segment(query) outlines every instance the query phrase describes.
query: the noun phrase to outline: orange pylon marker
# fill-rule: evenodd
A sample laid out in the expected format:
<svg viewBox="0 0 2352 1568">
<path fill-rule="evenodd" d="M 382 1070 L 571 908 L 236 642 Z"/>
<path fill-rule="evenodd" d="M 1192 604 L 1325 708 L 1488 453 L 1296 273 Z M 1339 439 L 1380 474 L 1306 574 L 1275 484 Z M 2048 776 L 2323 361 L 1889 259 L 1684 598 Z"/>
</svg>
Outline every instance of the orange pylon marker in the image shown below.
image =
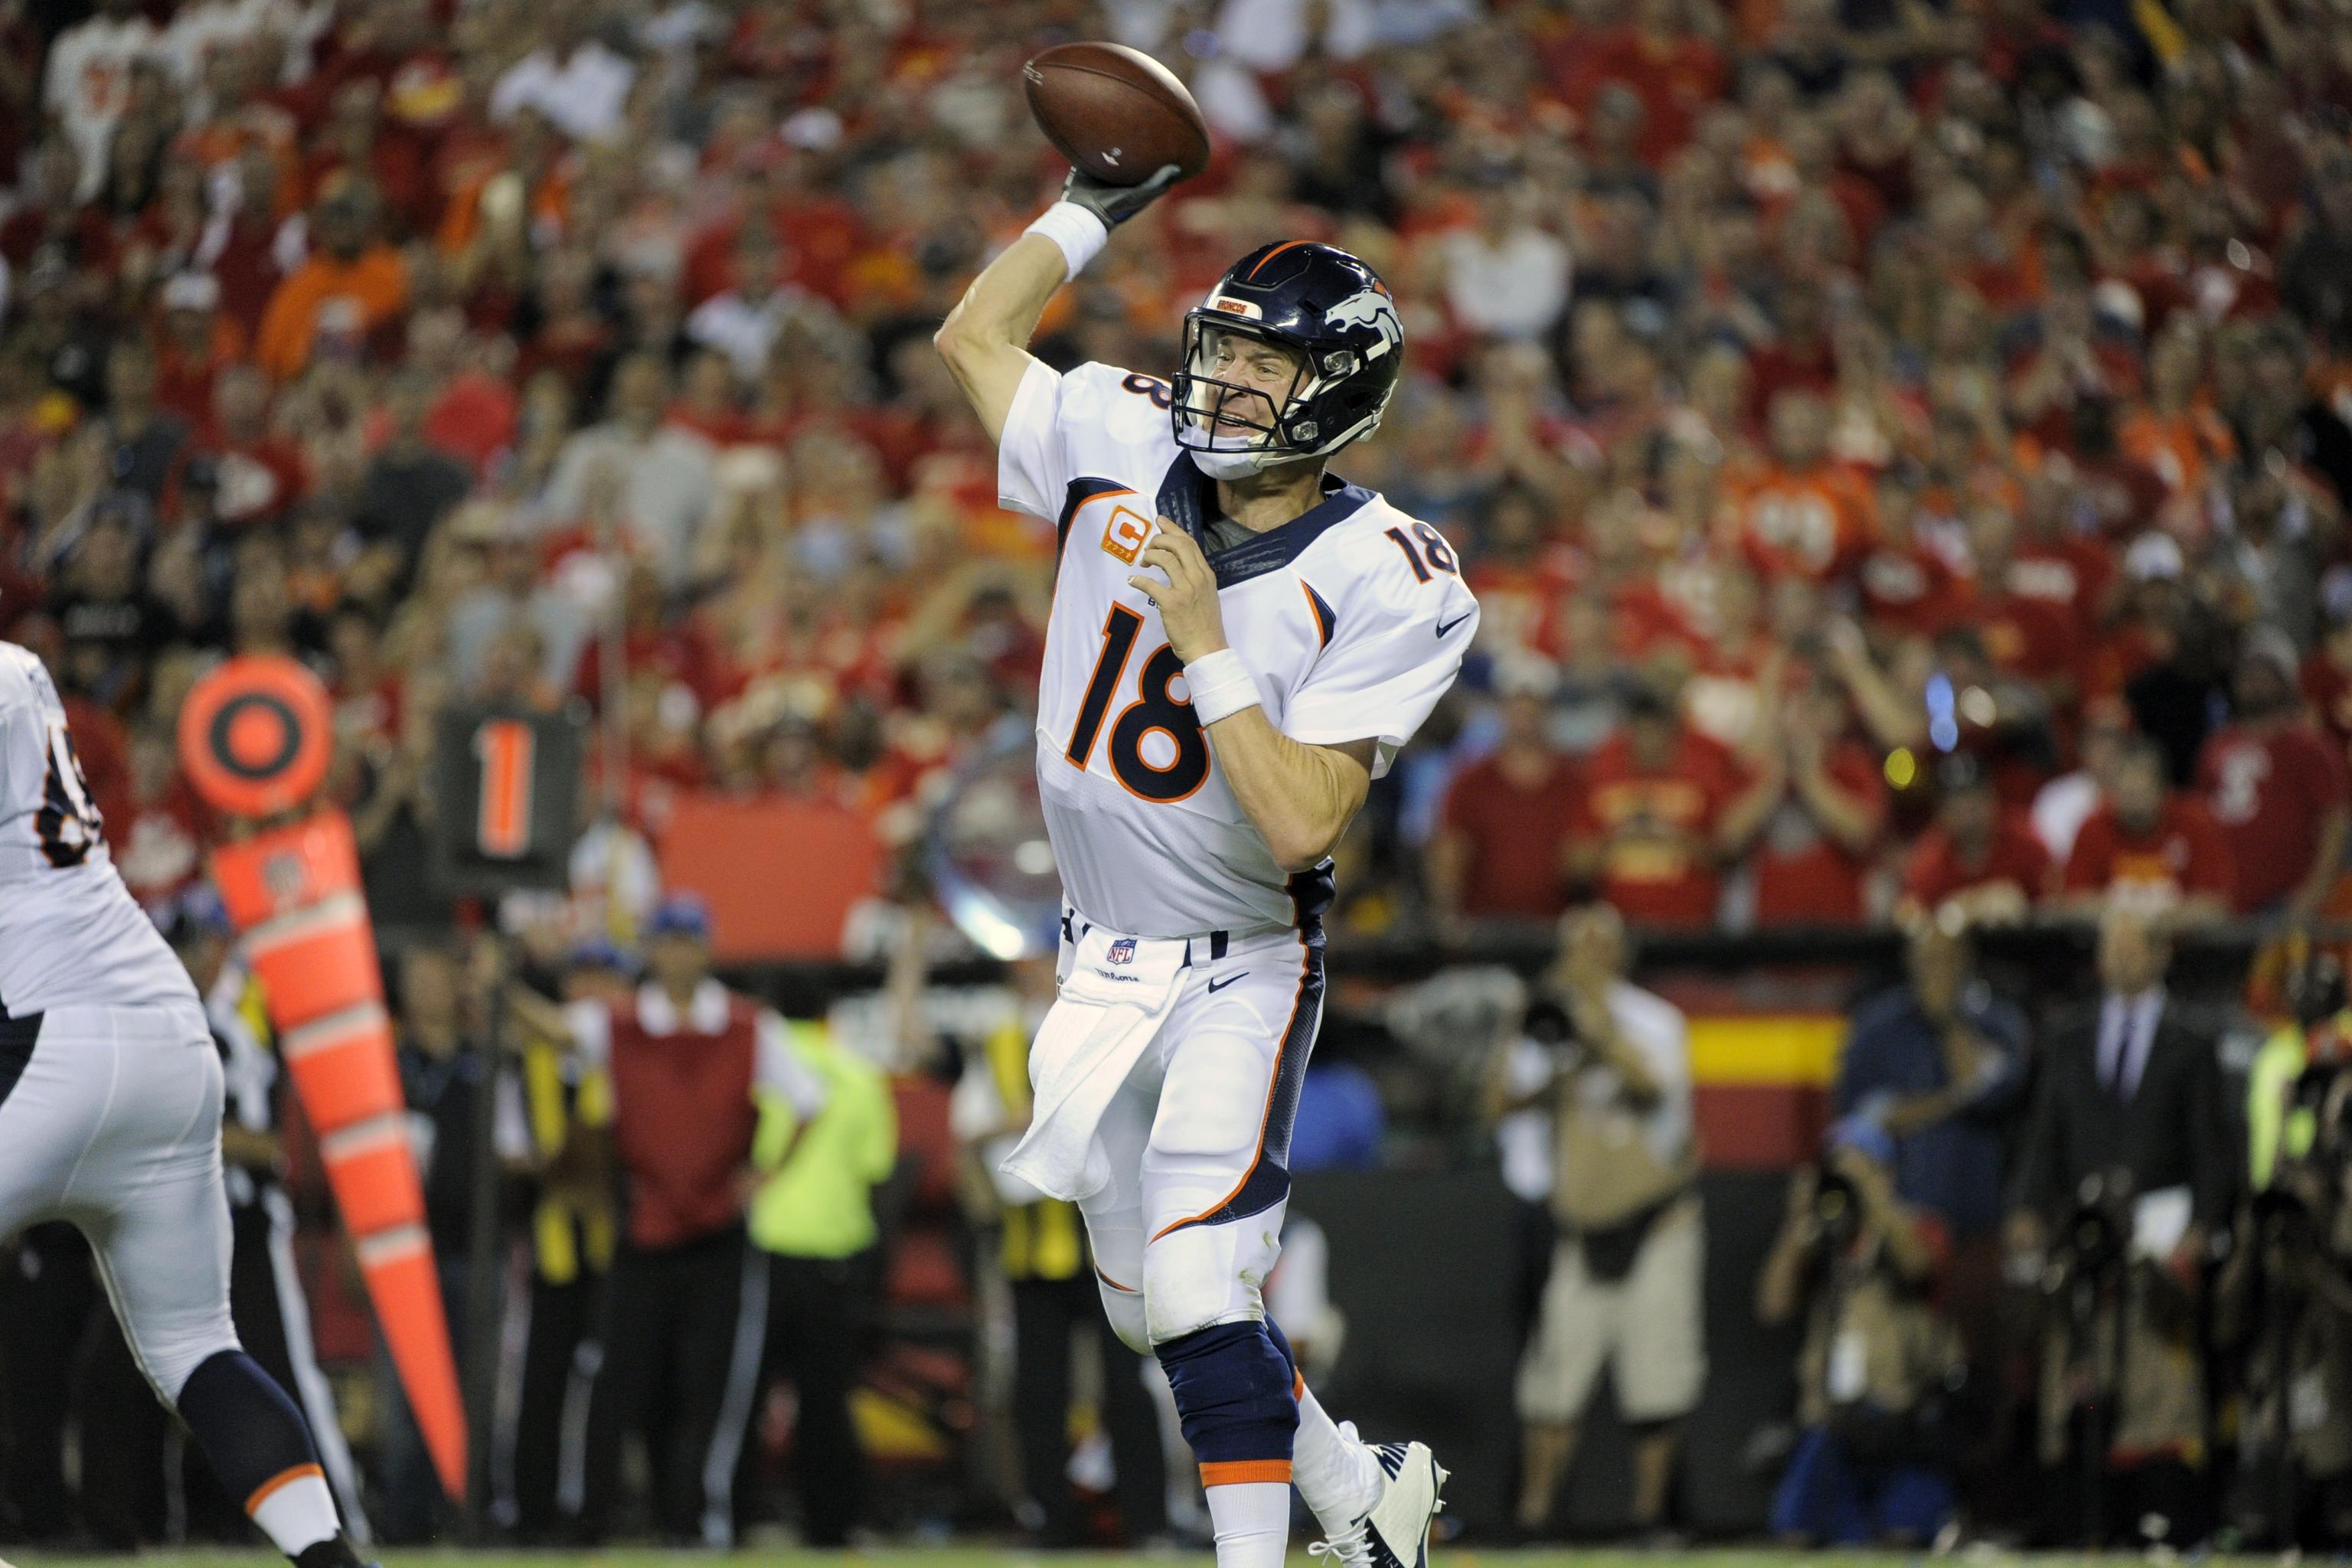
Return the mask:
<svg viewBox="0 0 2352 1568">
<path fill-rule="evenodd" d="M 467 1481 L 467 1428 L 403 1097 L 355 845 L 348 817 L 331 807 L 220 846 L 212 853 L 212 876 L 261 983 L 284 1062 L 310 1121 L 383 1332 L 444 1490 L 462 1501 Z M 192 710 L 208 695 L 215 711 L 223 705 L 212 684 L 251 678 L 256 665 L 268 665 L 264 693 L 294 692 L 296 700 L 267 705 L 294 732 L 284 745 L 259 749 L 291 763 L 311 740 L 300 684 L 317 680 L 291 659 L 238 659 L 199 684 L 188 700 Z M 182 746 L 222 745 L 230 725 L 183 723 Z M 190 766 L 201 791 L 205 770 Z M 242 802 L 215 802 L 233 813 Z"/>
</svg>

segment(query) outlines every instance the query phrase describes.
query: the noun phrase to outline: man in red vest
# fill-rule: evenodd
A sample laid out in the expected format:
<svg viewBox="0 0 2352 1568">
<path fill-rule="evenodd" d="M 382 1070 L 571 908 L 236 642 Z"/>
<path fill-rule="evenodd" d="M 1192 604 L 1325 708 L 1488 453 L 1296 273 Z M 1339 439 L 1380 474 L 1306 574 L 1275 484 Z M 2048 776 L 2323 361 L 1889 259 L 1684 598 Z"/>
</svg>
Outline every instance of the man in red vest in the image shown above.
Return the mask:
<svg viewBox="0 0 2352 1568">
<path fill-rule="evenodd" d="M 733 1481 L 756 1393 L 768 1299 L 765 1261 L 746 1248 L 743 1218 L 761 1102 L 773 1098 L 790 1104 L 802 1128 L 823 1108 L 824 1086 L 788 1047 L 782 1017 L 726 987 L 710 974 L 708 910 L 698 898 L 678 894 L 662 903 L 647 926 L 647 980 L 631 994 L 555 1007 L 520 1001 L 527 1024 L 569 1039 L 589 1071 L 609 1077 L 610 1140 L 626 1224 L 612 1268 L 597 1344 L 582 1352 L 595 1370 L 583 1462 L 563 1478 L 563 1499 L 588 1542 L 601 1540 L 610 1522 L 627 1435 L 642 1434 L 652 1462 L 657 1525 L 668 1544 L 733 1545 Z"/>
</svg>

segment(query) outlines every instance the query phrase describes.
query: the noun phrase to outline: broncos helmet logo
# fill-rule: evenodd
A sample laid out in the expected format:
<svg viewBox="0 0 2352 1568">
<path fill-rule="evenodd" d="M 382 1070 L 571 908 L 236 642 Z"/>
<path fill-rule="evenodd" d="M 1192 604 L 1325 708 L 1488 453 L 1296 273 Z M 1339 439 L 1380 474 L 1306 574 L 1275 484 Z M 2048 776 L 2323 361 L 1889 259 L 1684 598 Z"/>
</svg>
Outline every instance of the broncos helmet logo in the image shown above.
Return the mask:
<svg viewBox="0 0 2352 1568">
<path fill-rule="evenodd" d="M 1336 326 L 1368 327 L 1381 333 L 1382 344 L 1368 352 L 1372 358 L 1402 347 L 1402 336 L 1401 322 L 1387 290 L 1370 285 L 1334 304 L 1323 312 L 1326 322 Z"/>
</svg>

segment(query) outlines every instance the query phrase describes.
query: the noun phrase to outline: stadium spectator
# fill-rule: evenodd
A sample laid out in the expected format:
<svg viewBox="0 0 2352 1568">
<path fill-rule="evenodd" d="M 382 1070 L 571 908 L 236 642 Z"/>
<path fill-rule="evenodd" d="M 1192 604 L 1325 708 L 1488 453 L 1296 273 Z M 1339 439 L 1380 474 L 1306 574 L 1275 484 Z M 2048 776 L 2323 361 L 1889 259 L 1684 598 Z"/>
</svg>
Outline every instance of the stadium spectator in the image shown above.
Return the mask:
<svg viewBox="0 0 2352 1568">
<path fill-rule="evenodd" d="M 843 1548 L 866 1510 L 865 1454 L 852 1415 L 851 1394 L 869 1336 L 870 1300 L 879 1283 L 874 1191 L 898 1166 L 898 1121 L 886 1079 L 877 1066 L 840 1047 L 824 1022 L 794 1020 L 786 1022 L 787 1042 L 803 1072 L 820 1086 L 824 1102 L 813 1114 L 796 1099 L 772 1091 L 763 1094 L 752 1163 L 766 1173 L 750 1199 L 750 1237 L 770 1270 L 770 1301 L 764 1344 L 768 1369 L 790 1378 L 798 1402 L 795 1438 L 803 1542 L 814 1548 Z"/>
<path fill-rule="evenodd" d="M 2300 661 L 2290 640 L 2274 626 L 2257 626 L 2247 635 L 2232 676 L 2232 721 L 2208 739 L 2198 763 L 2198 785 L 2227 846 L 2233 872 L 2232 907 L 2238 913 L 2280 912 L 2306 921 L 2321 905 L 2341 868 L 2347 835 L 2347 785 L 2344 761 L 2302 714 L 2297 686 Z"/>
<path fill-rule="evenodd" d="M 1936 820 L 1915 847 L 1905 873 L 1902 909 L 1906 919 L 1956 917 L 1967 921 L 2011 921 L 2021 918 L 2042 899 L 2050 877 L 2049 856 L 2026 822 L 2003 805 L 1989 769 L 1974 753 L 1960 752 L 1944 760 L 1936 773 Z"/>
<path fill-rule="evenodd" d="M 2030 814 L 2033 830 L 2055 866 L 2065 867 L 2082 827 L 2107 799 L 2117 758 L 2133 735 L 2129 709 L 2118 700 L 2101 700 L 2086 704 L 2082 730 L 2077 739 L 2076 767 L 2044 783 L 2034 795 Z M 2171 783 L 2170 760 L 2159 745 L 2158 752 L 2168 787 Z"/>
<path fill-rule="evenodd" d="M 2199 800 L 2169 788 L 2162 752 L 2151 742 L 2135 738 L 2123 742 L 2115 760 L 2104 804 L 2084 821 L 2074 838 L 2058 880 L 2062 895 L 2053 900 L 2053 908 L 2095 915 L 2106 905 L 2126 900 L 2179 924 L 2220 918 L 2227 912 L 2234 884 L 2228 847 Z"/>
<path fill-rule="evenodd" d="M 1553 745 L 1547 730 L 1548 702 L 1558 682 L 1552 668 L 1538 657 L 1522 655 L 1498 672 L 1496 683 L 1502 695 L 1501 732 L 1493 752 L 1454 775 L 1429 851 L 1429 881 L 1433 912 L 1443 929 L 1458 931 L 1461 922 L 1498 916 L 1553 920 L 1566 907 L 1570 872 L 1569 831 L 1580 794 L 1574 766 Z"/>
<path fill-rule="evenodd" d="M 713 502 L 710 443 L 690 431 L 663 423 L 669 396 L 669 375 L 659 357 L 637 352 L 621 360 L 613 372 L 610 395 L 611 417 L 572 437 L 562 447 L 541 504 L 544 516 L 557 529 L 583 524 L 615 530 L 626 548 L 652 563 L 665 588 L 682 587 L 700 527 Z"/>
<path fill-rule="evenodd" d="M 45 70 L 44 106 L 58 121 L 62 133 L 78 156 L 79 180 L 73 194 L 78 201 L 88 202 L 98 195 L 106 176 L 113 132 L 128 103 L 132 68 L 156 43 L 156 30 L 136 0 L 104 0 L 92 16 L 58 34 L 51 44 Z"/>
<path fill-rule="evenodd" d="M 508 120 L 527 110 L 538 112 L 571 139 L 593 143 L 608 141 L 618 132 L 637 68 L 593 35 L 599 14 L 591 7 L 559 7 L 545 14 L 544 42 L 508 68 L 491 89 L 488 108 L 493 121 Z"/>
<path fill-rule="evenodd" d="M 1534 1338 L 1520 1365 L 1516 1403 L 1525 1431 L 1517 1523 L 1532 1535 L 1546 1531 L 1578 1447 L 1579 1428 L 1603 1366 L 1610 1368 L 1621 1417 L 1634 1433 L 1633 1527 L 1650 1532 L 1665 1526 L 1682 1419 L 1696 1405 L 1706 1371 L 1699 1301 L 1705 1247 L 1691 1122 L 1689 1042 L 1681 1012 L 1622 978 L 1631 956 L 1622 919 L 1609 905 L 1597 903 L 1564 916 L 1552 981 L 1572 1027 L 1541 1088 L 1506 1099 L 1502 1111 L 1549 1105 L 1558 1152 L 1552 1209 L 1562 1229 Z"/>
<path fill-rule="evenodd" d="M 1936 1302 L 1945 1237 L 1939 1223 L 1899 1196 L 1892 1170 L 1894 1138 L 1876 1121 L 1859 1116 L 1835 1124 L 1822 1163 L 1801 1166 L 1790 1183 L 1787 1215 L 1757 1283 L 1757 1316 L 1769 1326 L 1802 1319 L 1803 1341 L 1798 1362 L 1798 1435 L 1771 1505 L 1771 1531 L 1783 1543 L 1802 1548 L 1869 1546 L 1916 1549 L 1938 1538 L 1955 1510 L 1955 1490 L 1949 1458 L 1950 1387 L 1961 1363 L 1958 1339 Z"/>
<path fill-rule="evenodd" d="M 425 1214 L 453 1346 L 463 1347 L 480 1097 L 488 1093 L 501 1099 L 492 1116 L 500 1160 L 520 1159 L 524 1133 L 506 1086 L 496 1080 L 482 1037 L 483 1018 L 470 996 L 464 958 L 453 944 L 417 945 L 404 955 L 399 970 L 398 1064 L 424 1187 Z M 374 1521 L 385 1540 L 412 1544 L 434 1539 L 447 1521 L 445 1502 L 417 1426 L 387 1359 L 378 1381 L 382 1426 L 383 1496 Z"/>
<path fill-rule="evenodd" d="M 340 175 L 324 184 L 311 212 L 309 232 L 318 248 L 276 287 L 261 319 L 256 342 L 257 363 L 281 382 L 296 378 L 321 353 L 332 360 L 353 361 L 368 357 L 375 336 L 394 322 L 409 303 L 411 282 L 403 258 L 374 233 L 378 220 L 373 191 L 357 180 Z"/>
<path fill-rule="evenodd" d="M 577 1502 L 580 1536 L 602 1541 L 619 1510 L 624 1443 L 643 1436 L 652 1467 L 653 1512 L 662 1537 L 675 1544 L 726 1545 L 735 1538 L 734 1477 L 757 1384 L 769 1297 L 767 1261 L 744 1243 L 745 1197 L 753 1189 L 760 1104 L 773 1096 L 795 1108 L 803 1129 L 825 1105 L 824 1083 L 791 1049 L 781 1017 L 730 992 L 709 973 L 709 916 L 698 899 L 675 894 L 656 910 L 646 927 L 646 981 L 632 994 L 551 1006 L 518 989 L 509 993 L 525 1024 L 542 1037 L 564 1041 L 610 1082 L 611 1144 L 626 1219 L 596 1331 L 597 1362 L 580 1471 L 565 1489 Z M 790 1153 L 771 1150 L 772 1165 Z"/>
<path fill-rule="evenodd" d="M 1759 725 L 1763 756 L 1759 788 L 1773 797 L 1747 862 L 1752 879 L 1753 920 L 1758 927 L 1864 923 L 1876 902 L 1872 858 L 1885 829 L 1887 807 L 1884 770 L 1877 760 L 1852 731 L 1846 692 L 1827 677 L 1816 677 L 1775 703 Z M 1778 660 L 1758 682 L 1769 697 L 1783 686 Z"/>
<path fill-rule="evenodd" d="M 1772 780 L 1752 780 L 1727 748 L 1695 730 L 1656 689 L 1644 684 L 1626 698 L 1622 729 L 1585 761 L 1571 851 L 1580 873 L 1600 897 L 1636 924 L 1689 928 L 1707 925 L 1717 916 L 1725 860 L 1743 848 L 1779 795 Z"/>
<path fill-rule="evenodd" d="M 1830 447 L 1832 410 L 1822 397 L 1811 391 L 1792 387 L 1774 393 L 1769 404 L 1770 464 L 1747 483 L 1734 500 L 1739 544 L 1757 570 L 1768 578 L 1794 574 L 1816 581 L 1847 577 L 1857 566 L 1877 534 L 1875 500 L 1868 485 L 1848 466 L 1832 460 Z"/>
<path fill-rule="evenodd" d="M 2106 1299 L 2120 1303 L 2121 1321 L 2058 1320 L 2042 1326 L 2040 1459 L 2056 1468 L 2089 1443 L 2114 1478 L 2098 1498 L 2064 1487 L 2051 1493 L 2063 1516 L 2047 1524 L 2072 1540 L 2195 1538 L 2206 1436 L 2202 1366 L 2193 1341 L 2194 1302 L 2209 1239 L 2226 1223 L 2235 1186 L 2212 1029 L 2166 993 L 2168 942 L 2148 913 L 2126 905 L 2110 908 L 2098 931 L 2099 1003 L 2049 1028 L 2035 1098 L 2011 1182 L 2008 1242 L 2012 1253 L 2032 1259 L 2053 1243 L 2069 1247 L 2068 1268 L 2130 1270 L 2138 1283 Z M 2097 1213 L 2116 1244 L 2104 1250 L 2084 1240 L 2083 1212 Z M 2093 1349 L 2114 1333 L 2128 1336 L 2120 1386 L 2114 1382 L 2116 1363 Z M 2080 1407 L 2088 1399 L 2101 1414 L 2086 1426 Z M 2104 1518 L 2084 1516 L 2104 1500 Z"/>
<path fill-rule="evenodd" d="M 1891 1139 L 1885 1159 L 1898 1196 L 1918 1212 L 1934 1216 L 1947 1237 L 1958 1246 L 1995 1231 L 2003 1214 L 2002 1171 L 2008 1112 L 2017 1104 L 2026 1078 L 2027 1025 L 2018 1010 L 1997 995 L 1974 968 L 1971 940 L 1953 923 L 1930 920 L 1914 925 L 1906 943 L 1906 982 L 1864 1002 L 1852 1017 L 1831 1101 L 1841 1118 L 1863 1118 L 1885 1129 Z"/>
<path fill-rule="evenodd" d="M 1385 1037 L 1378 1026 L 1354 1017 L 1328 1017 L 1302 1083 L 1291 1144 L 1290 1168 L 1294 1174 L 1328 1170 L 1373 1170 L 1381 1165 L 1387 1131 L 1387 1113 L 1378 1082 L 1360 1059 Z"/>
<path fill-rule="evenodd" d="M 560 1494 L 567 1410 L 581 1407 L 590 1381 L 581 1371 L 581 1349 L 593 1342 L 597 1307 L 614 1256 L 618 1226 L 609 1148 L 598 1131 L 611 1121 L 609 1075 L 589 1071 L 582 1058 L 544 1036 L 531 1034 L 520 1043 L 517 1075 L 530 1148 L 528 1173 L 533 1196 L 530 1228 L 530 1278 L 523 1310 L 528 1315 L 509 1455 L 506 1456 L 515 1529 L 524 1542 L 559 1541 L 565 1526 Z M 562 1001 L 617 1003 L 632 993 L 630 964 L 610 942 L 585 942 L 567 956 L 562 981 Z"/>
<path fill-rule="evenodd" d="M 410 373 L 392 380 L 383 408 L 386 436 L 360 477 L 349 520 L 368 557 L 355 564 L 354 580 L 382 582 L 393 593 L 404 593 L 413 580 L 430 532 L 468 492 L 471 478 L 464 465 L 429 445 L 423 429 L 430 406 L 431 386 L 420 373 Z"/>
</svg>

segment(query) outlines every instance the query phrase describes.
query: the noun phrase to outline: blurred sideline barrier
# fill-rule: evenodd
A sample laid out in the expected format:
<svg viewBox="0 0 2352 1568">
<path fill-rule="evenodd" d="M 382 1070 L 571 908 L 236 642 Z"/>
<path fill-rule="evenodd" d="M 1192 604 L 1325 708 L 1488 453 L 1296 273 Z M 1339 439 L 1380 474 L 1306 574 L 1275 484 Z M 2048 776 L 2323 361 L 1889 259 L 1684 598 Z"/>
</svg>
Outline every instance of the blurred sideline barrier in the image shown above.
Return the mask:
<svg viewBox="0 0 2352 1568">
<path fill-rule="evenodd" d="M 1491 1170 L 1444 1174 L 1387 1171 L 1308 1174 L 1297 1181 L 1290 1212 L 1319 1223 L 1329 1240 L 1330 1298 L 1347 1318 L 1348 1335 L 1339 1363 L 1318 1394 L 1328 1408 L 1374 1437 L 1417 1436 L 1430 1442 L 1453 1471 L 1447 1511 L 1481 1533 L 1507 1528 L 1517 1468 L 1517 1424 L 1512 1402 L 1519 1332 L 1513 1299 L 1518 1237 L 1513 1201 Z M 1752 1311 L 1755 1280 L 1782 1214 L 1784 1179 L 1776 1173 L 1711 1172 L 1701 1180 L 1708 1243 L 1704 1300 L 1710 1370 L 1700 1406 L 1685 1425 L 1678 1511 L 1685 1528 L 1705 1535 L 1753 1535 L 1764 1530 L 1771 1476 L 1752 1473 L 1742 1456 L 1753 1434 L 1790 1409 L 1797 1331 L 1759 1327 Z M 1603 1379 L 1561 1515 L 1580 1535 L 1617 1533 L 1630 1524 L 1625 1507 L 1633 1490 L 1629 1452 L 1612 1415 Z"/>
<path fill-rule="evenodd" d="M 837 952 L 848 911 L 875 887 L 883 853 L 867 817 L 843 805 L 772 797 L 740 800 L 719 795 L 681 795 L 661 838 L 658 860 L 664 886 L 697 890 L 711 908 L 714 955 L 722 963 L 812 959 Z"/>
</svg>

